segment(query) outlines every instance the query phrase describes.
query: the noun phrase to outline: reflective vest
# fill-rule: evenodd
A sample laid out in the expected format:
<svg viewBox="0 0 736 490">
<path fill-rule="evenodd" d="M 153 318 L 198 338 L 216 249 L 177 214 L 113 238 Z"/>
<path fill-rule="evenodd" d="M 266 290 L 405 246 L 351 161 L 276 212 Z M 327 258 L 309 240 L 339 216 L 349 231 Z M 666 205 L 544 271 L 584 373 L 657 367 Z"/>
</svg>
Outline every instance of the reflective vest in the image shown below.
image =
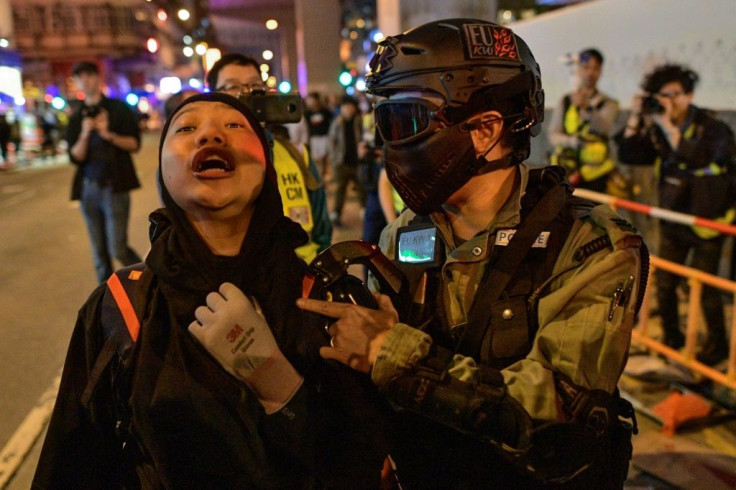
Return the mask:
<svg viewBox="0 0 736 490">
<path fill-rule="evenodd" d="M 297 255 L 308 263 L 315 257 L 320 246 L 311 240 L 311 232 L 314 226 L 312 209 L 310 204 L 308 190 L 306 186 L 302 167 L 287 149 L 282 142 L 274 138 L 273 145 L 273 160 L 278 182 L 278 187 L 281 197 L 285 216 L 300 224 L 305 231 L 310 235 L 310 242 L 296 249 Z M 305 147 L 302 153 L 304 161 L 308 161 L 309 156 Z"/>
<path fill-rule="evenodd" d="M 563 166 L 569 173 L 577 171 L 584 181 L 592 181 L 604 176 L 615 169 L 615 164 L 610 155 L 608 138 L 603 136 L 591 133 L 589 129 L 589 122 L 582 119 L 578 108 L 570 103 L 569 96 L 565 96 L 565 103 L 566 108 L 563 120 L 563 128 L 565 133 L 569 135 L 577 135 L 582 143 L 579 149 L 558 146 L 551 158 L 551 164 Z M 604 99 L 599 105 L 605 103 L 607 99 Z"/>
</svg>

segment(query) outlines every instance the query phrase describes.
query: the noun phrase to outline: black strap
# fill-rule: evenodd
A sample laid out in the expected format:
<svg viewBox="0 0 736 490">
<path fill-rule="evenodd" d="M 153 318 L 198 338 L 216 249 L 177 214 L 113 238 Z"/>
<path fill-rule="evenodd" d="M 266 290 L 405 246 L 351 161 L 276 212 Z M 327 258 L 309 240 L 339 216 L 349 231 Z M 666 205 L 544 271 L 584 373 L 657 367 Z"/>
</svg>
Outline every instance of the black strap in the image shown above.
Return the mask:
<svg viewBox="0 0 736 490">
<path fill-rule="evenodd" d="M 567 199 L 567 186 L 560 184 L 553 187 L 548 191 L 521 224 L 509 243 L 499 255 L 497 260 L 489 262 L 477 291 L 468 316 L 468 322 L 459 340 L 457 351 L 466 355 L 473 357 L 477 356 L 481 343 L 489 325 L 491 316 L 491 304 L 499 298 L 514 275 L 517 269 L 541 232 L 554 220 L 564 207 Z"/>
<path fill-rule="evenodd" d="M 88 381 L 82 394 L 80 401 L 83 407 L 89 408 L 89 402 L 102 374 L 117 353 L 117 340 L 112 338 L 107 338 L 96 360 L 92 370 L 88 378 Z"/>
</svg>

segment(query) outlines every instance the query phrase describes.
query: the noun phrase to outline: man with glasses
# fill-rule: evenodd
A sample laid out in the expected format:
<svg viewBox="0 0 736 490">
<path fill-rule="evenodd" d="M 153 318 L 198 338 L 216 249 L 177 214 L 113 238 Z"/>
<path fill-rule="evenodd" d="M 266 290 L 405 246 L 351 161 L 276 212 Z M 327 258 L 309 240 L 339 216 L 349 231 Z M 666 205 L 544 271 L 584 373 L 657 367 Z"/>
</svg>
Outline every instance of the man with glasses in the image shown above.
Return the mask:
<svg viewBox="0 0 736 490">
<path fill-rule="evenodd" d="M 288 131 L 285 135 L 280 127 L 266 125 L 267 136 L 273 143 L 272 147 L 274 164 L 278 177 L 279 190 L 281 194 L 285 215 L 301 225 L 310 236 L 310 242 L 297 248 L 297 254 L 308 263 L 321 251 L 331 244 L 332 227 L 328 213 L 325 189 L 321 183 L 317 169 L 306 147 L 301 150 L 288 140 Z M 231 53 L 225 55 L 213 65 L 206 77 L 207 84 L 210 90 L 227 93 L 235 97 L 247 94 L 267 91 L 262 79 L 259 65 L 255 59 L 238 53 Z"/>
<path fill-rule="evenodd" d="M 506 27 L 475 19 L 448 19 L 429 23 L 380 42 L 366 79 L 369 92 L 383 99 L 375 105 L 375 122 L 384 142 L 383 157 L 388 177 L 409 208 L 382 233 L 380 247 L 409 277 L 409 297 L 377 295 L 378 310 L 352 304 L 299 299 L 299 307 L 337 319 L 328 329 L 331 342 L 320 354 L 366 373 L 399 411 L 390 429 L 395 438 L 391 453 L 399 480 L 404 488 L 544 488 L 566 484 L 576 488 L 622 488 L 631 454 L 630 427 L 620 424 L 620 416 L 630 417 L 631 409 L 614 392 L 627 358 L 635 312 L 645 288 L 646 249 L 640 237 L 608 207 L 573 198 L 561 168 L 530 169 L 523 161 L 529 156 L 531 137 L 539 134 L 544 111 L 544 98 L 539 67 L 526 43 Z"/>
<path fill-rule="evenodd" d="M 732 131 L 711 112 L 693 105 L 694 89 L 700 78 L 695 72 L 683 66 L 667 64 L 656 68 L 643 79 L 642 88 L 645 93 L 635 96 L 631 105 L 631 113 L 624 130 L 618 137 L 620 161 L 632 165 L 653 165 L 658 184 L 660 207 L 726 223 L 733 223 L 736 191 L 734 180 L 736 148 Z M 696 226 L 689 227 L 665 221 L 659 224 L 659 257 L 683 265 L 692 251 L 691 267 L 717 275 L 724 240 L 724 236 L 713 230 Z M 707 339 L 696 359 L 709 365 L 715 365 L 726 358 L 728 354 L 722 300 L 718 290 L 704 285 L 702 293 L 703 310 L 708 329 Z M 665 344 L 676 349 L 683 347 L 685 339 L 679 324 L 677 289 L 680 277 L 659 268 L 656 273 L 658 305 L 662 321 Z"/>
</svg>

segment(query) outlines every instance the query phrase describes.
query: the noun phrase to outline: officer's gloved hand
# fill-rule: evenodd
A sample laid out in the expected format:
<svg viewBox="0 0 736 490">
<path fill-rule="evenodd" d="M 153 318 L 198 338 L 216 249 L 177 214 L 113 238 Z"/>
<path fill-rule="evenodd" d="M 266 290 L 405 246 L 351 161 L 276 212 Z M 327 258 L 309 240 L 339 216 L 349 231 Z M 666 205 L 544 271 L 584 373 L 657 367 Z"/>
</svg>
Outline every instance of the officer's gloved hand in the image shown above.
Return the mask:
<svg viewBox="0 0 736 490">
<path fill-rule="evenodd" d="M 268 414 L 281 409 L 291 398 L 301 385 L 303 379 L 281 352 L 255 298 L 247 298 L 240 289 L 231 283 L 223 283 L 217 292 L 209 293 L 206 299 L 207 306 L 200 306 L 195 311 L 196 320 L 188 326 L 189 331 L 219 363 L 227 371 L 248 385 L 257 396 Z"/>
</svg>

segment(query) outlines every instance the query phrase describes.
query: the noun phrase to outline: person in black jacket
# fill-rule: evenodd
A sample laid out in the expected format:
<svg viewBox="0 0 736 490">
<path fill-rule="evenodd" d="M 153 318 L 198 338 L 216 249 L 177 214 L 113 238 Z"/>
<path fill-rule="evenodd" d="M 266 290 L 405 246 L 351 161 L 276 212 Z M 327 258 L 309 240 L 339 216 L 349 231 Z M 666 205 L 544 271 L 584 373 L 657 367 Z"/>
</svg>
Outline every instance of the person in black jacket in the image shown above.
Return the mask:
<svg viewBox="0 0 736 490">
<path fill-rule="evenodd" d="M 104 282 L 113 272 L 112 257 L 126 266 L 139 262 L 141 257 L 128 245 L 127 231 L 130 203 L 129 191 L 140 187 L 131 156 L 140 146 L 139 126 L 132 110 L 123 101 L 106 98 L 101 91 L 99 71 L 94 63 L 84 61 L 76 64 L 72 71 L 75 82 L 85 96 L 84 102 L 70 119 L 66 137 L 71 161 L 77 166 L 72 188 L 72 200 L 81 200 L 81 209 L 89 232 L 98 282 Z"/>
<path fill-rule="evenodd" d="M 624 129 L 617 137 L 619 158 L 621 162 L 633 165 L 653 165 L 658 176 L 658 184 L 660 207 L 726 223 L 734 221 L 734 160 L 736 156 L 736 145 L 731 129 L 711 112 L 693 105 L 694 89 L 700 77 L 693 71 L 681 65 L 663 65 L 656 68 L 645 77 L 642 87 L 645 93 L 635 96 L 631 105 L 631 114 Z M 711 274 L 717 274 L 724 240 L 724 236 L 711 229 L 695 226 L 690 227 L 665 221 L 660 224 L 659 242 L 659 257 L 673 262 L 685 263 L 689 253 L 693 251 L 690 266 Z M 726 358 L 728 353 L 722 301 L 717 289 L 704 285 L 702 295 L 703 309 L 708 329 L 707 341 L 696 358 L 705 364 L 714 365 Z M 679 324 L 677 289 L 679 276 L 658 268 L 656 276 L 658 299 L 664 334 L 664 343 L 675 349 L 683 347 L 685 339 Z"/>
<path fill-rule="evenodd" d="M 151 214 L 151 247 L 138 286 L 141 298 L 132 297 L 132 304 L 144 303 L 138 338 L 131 350 L 104 369 L 96 386 L 89 387 L 99 358 L 105 350 L 105 285 L 99 286 L 81 309 L 68 352 L 59 393 L 33 483 L 34 488 L 316 488 L 377 487 L 385 451 L 378 440 L 377 414 L 356 408 L 374 406 L 354 376 L 341 366 L 325 364 L 315 353 L 315 345 L 324 345 L 323 333 L 306 327 L 294 302 L 300 295 L 305 264 L 294 254 L 294 247 L 308 239 L 301 227 L 284 216 L 266 138 L 254 115 L 238 99 L 222 93 L 204 93 L 184 100 L 163 127 L 160 150 L 159 186 L 164 207 Z M 215 356 L 239 354 L 243 363 L 228 373 L 199 344 L 213 342 L 228 345 L 224 354 L 213 349 Z"/>
</svg>

